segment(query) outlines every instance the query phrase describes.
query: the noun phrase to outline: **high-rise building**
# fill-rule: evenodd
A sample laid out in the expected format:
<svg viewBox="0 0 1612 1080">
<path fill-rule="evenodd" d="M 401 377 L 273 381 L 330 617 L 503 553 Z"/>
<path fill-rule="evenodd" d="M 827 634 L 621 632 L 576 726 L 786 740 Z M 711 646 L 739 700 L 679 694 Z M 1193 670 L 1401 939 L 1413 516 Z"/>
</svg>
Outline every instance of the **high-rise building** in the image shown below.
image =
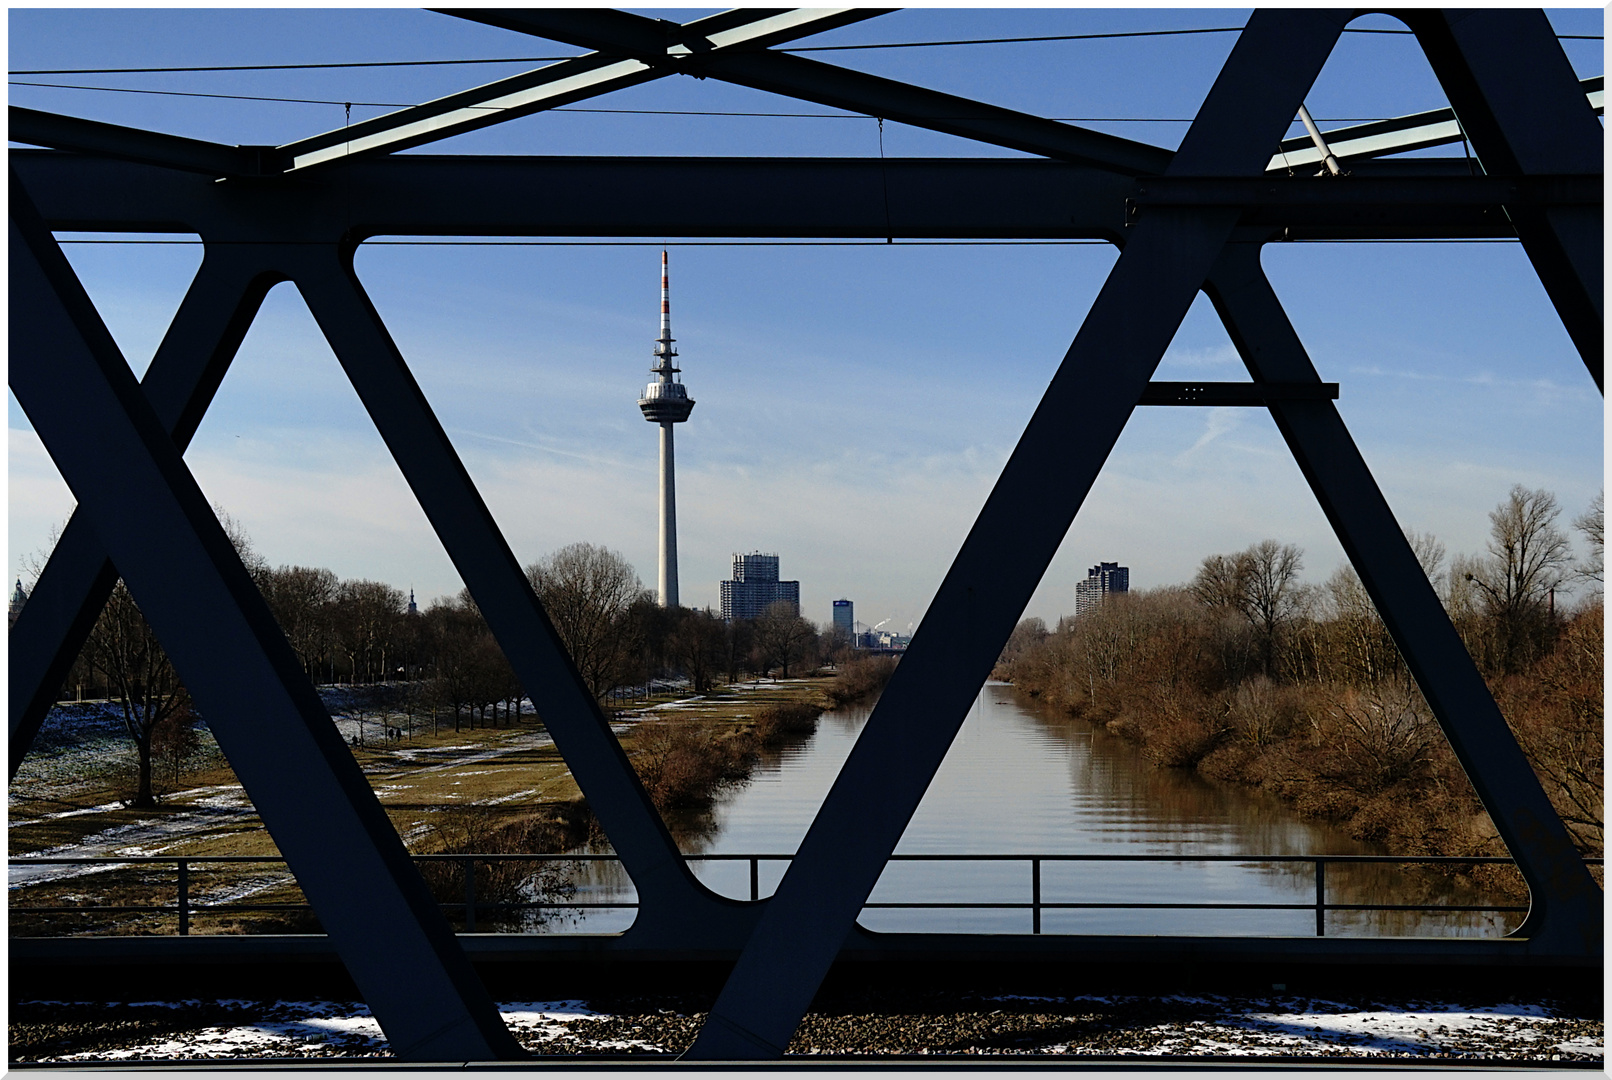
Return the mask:
<svg viewBox="0 0 1612 1080">
<path fill-rule="evenodd" d="M 735 554 L 733 558 L 733 578 L 720 583 L 721 613 L 724 620 L 755 619 L 765 612 L 768 607 L 779 601 L 788 601 L 799 614 L 799 581 L 779 581 L 779 555 L 757 553 Z"/>
<path fill-rule="evenodd" d="M 667 252 L 663 250 L 662 261 L 660 336 L 653 351 L 658 363 L 651 369 L 657 380 L 648 385 L 638 403 L 646 420 L 660 426 L 658 598 L 662 607 L 679 606 L 677 561 L 673 425 L 687 420 L 695 403 L 680 380 L 680 369 L 673 363 L 676 356 L 670 329 L 669 300 L 669 278 Z"/>
<path fill-rule="evenodd" d="M 843 632 L 847 640 L 854 641 L 854 627 L 853 602 L 847 599 L 833 600 L 832 615 L 832 625 L 834 629 Z"/>
<path fill-rule="evenodd" d="M 1095 610 L 1109 594 L 1128 592 L 1129 569 L 1116 563 L 1103 562 L 1088 571 L 1088 578 L 1075 584 L 1075 616 L 1079 617 Z"/>
</svg>

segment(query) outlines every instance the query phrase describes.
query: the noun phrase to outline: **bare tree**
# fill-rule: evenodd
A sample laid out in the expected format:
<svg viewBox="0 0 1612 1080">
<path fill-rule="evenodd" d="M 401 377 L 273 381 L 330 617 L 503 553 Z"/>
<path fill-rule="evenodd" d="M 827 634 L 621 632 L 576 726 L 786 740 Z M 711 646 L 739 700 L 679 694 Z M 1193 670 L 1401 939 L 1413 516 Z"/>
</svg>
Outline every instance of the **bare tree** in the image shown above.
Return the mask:
<svg viewBox="0 0 1612 1080">
<path fill-rule="evenodd" d="M 1267 539 L 1233 555 L 1211 555 L 1204 560 L 1192 587 L 1193 594 L 1206 606 L 1237 611 L 1254 631 L 1264 675 L 1275 678 L 1281 637 L 1288 626 L 1303 609 L 1307 598 L 1296 576 L 1302 567 L 1302 551 L 1295 546 Z"/>
<path fill-rule="evenodd" d="M 282 566 L 276 569 L 265 569 L 258 577 L 258 585 L 281 628 L 312 681 L 319 682 L 328 672 L 328 661 L 334 638 L 333 611 L 340 584 L 336 575 L 328 569 L 298 566 Z"/>
<path fill-rule="evenodd" d="M 708 611 L 683 609 L 676 628 L 671 632 L 669 643 L 670 652 L 690 680 L 696 693 L 703 693 L 711 688 L 724 660 L 725 629 L 721 620 Z"/>
<path fill-rule="evenodd" d="M 404 613 L 405 599 L 401 590 L 379 582 L 355 579 L 341 582 L 334 604 L 334 615 L 342 649 L 348 658 L 351 681 L 371 683 L 388 676 L 388 656 Z"/>
<path fill-rule="evenodd" d="M 800 616 L 795 605 L 788 601 L 777 601 L 769 606 L 756 621 L 756 647 L 764 670 L 769 670 L 774 663 L 782 667 L 782 677 L 787 678 L 790 664 L 804 659 L 811 646 L 815 645 L 817 634 L 815 626 L 809 621 Z"/>
<path fill-rule="evenodd" d="M 179 712 L 189 713 L 189 697 L 150 626 L 140 612 L 125 584 L 119 579 L 86 642 L 84 654 L 90 666 L 104 678 L 110 696 L 117 705 L 137 754 L 136 792 L 131 806 L 146 808 L 155 806 L 152 778 L 153 736 L 161 724 Z"/>
<path fill-rule="evenodd" d="M 1575 575 L 1583 579 L 1600 584 L 1604 582 L 1604 491 L 1597 495 L 1585 512 L 1573 521 L 1573 525 L 1584 535 L 1589 547 L 1589 554 L 1581 563 Z"/>
<path fill-rule="evenodd" d="M 1572 557 L 1568 539 L 1554 523 L 1560 512 L 1556 497 L 1547 491 L 1516 486 L 1490 515 L 1491 527 L 1487 554 L 1468 566 L 1463 575 L 1477 591 L 1493 631 L 1493 661 L 1500 671 L 1517 671 L 1547 645 L 1551 632 L 1551 609 L 1555 591 L 1564 581 Z"/>
<path fill-rule="evenodd" d="M 633 627 L 628 616 L 633 603 L 647 594 L 631 564 L 619 553 L 587 543 L 577 543 L 558 550 L 526 568 L 527 576 L 590 692 L 602 701 L 634 659 Z"/>
</svg>

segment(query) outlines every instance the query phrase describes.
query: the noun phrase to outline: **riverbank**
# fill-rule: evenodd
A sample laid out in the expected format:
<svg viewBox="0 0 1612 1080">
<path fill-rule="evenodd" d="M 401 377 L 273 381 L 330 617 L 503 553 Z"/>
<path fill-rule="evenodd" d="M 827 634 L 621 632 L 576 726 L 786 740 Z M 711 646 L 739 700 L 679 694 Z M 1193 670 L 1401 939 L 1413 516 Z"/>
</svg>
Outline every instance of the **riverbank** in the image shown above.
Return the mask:
<svg viewBox="0 0 1612 1080">
<path fill-rule="evenodd" d="M 1262 792 L 1307 820 L 1327 822 L 1394 855 L 1505 856 L 1504 845 L 1420 693 L 1401 669 L 1370 680 L 1323 676 L 1314 664 L 1278 679 L 1235 669 L 1225 627 L 1174 589 L 1121 597 L 1091 615 L 1048 634 L 1019 636 L 994 673 L 1045 710 L 1080 719 L 1137 745 L 1153 766 Z M 1603 659 L 1601 612 L 1597 605 L 1564 620 L 1554 652 L 1525 672 L 1491 679 L 1491 687 L 1517 739 L 1583 854 L 1601 856 L 1601 738 Z M 1496 865 L 1465 869 L 1458 875 L 1497 895 L 1521 902 L 1527 891 L 1513 867 Z"/>
<path fill-rule="evenodd" d="M 587 841 L 597 830 L 582 793 L 549 735 L 529 708 L 503 727 L 430 730 L 417 724 L 402 737 L 350 748 L 411 853 L 563 852 Z M 114 732 L 97 730 L 96 739 L 60 739 L 51 751 L 28 758 L 10 787 L 8 846 L 11 856 L 278 857 L 278 851 L 227 762 L 215 752 L 171 783 L 154 810 L 125 806 L 124 748 Z M 711 794 L 698 770 L 686 769 L 688 754 L 665 751 L 691 745 L 721 750 L 728 763 L 715 783 L 741 783 L 751 749 L 774 741 L 822 711 L 831 676 L 734 684 L 703 694 L 664 692 L 613 718 L 612 729 L 635 765 L 673 803 L 697 803 Z M 71 907 L 78 904 L 165 905 L 173 903 L 173 864 L 148 870 L 128 865 L 114 870 L 69 866 L 12 868 L 11 933 L 173 933 L 172 913 L 28 913 L 24 907 Z M 194 903 L 300 904 L 304 899 L 288 872 L 266 864 L 193 869 Z M 311 916 L 238 912 L 210 914 L 197 910 L 191 933 L 313 929 Z M 492 867 L 478 869 L 478 887 L 486 885 L 489 900 L 533 884 L 511 865 L 494 881 Z M 435 890 L 449 903 L 463 897 L 456 867 L 427 874 Z M 374 717 L 344 716 L 348 722 L 383 730 Z"/>
</svg>

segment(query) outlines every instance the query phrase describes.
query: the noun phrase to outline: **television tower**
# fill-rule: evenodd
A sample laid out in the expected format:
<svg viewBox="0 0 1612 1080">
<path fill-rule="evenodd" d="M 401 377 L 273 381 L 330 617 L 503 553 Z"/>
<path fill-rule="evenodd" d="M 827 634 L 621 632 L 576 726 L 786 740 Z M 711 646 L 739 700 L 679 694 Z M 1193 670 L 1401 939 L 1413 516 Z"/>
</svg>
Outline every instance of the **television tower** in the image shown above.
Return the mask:
<svg viewBox="0 0 1612 1080">
<path fill-rule="evenodd" d="M 677 377 L 681 370 L 673 364 L 676 356 L 670 329 L 668 255 L 663 249 L 662 258 L 660 334 L 653 351 L 658 363 L 650 370 L 657 377 L 646 388 L 638 403 L 646 421 L 660 425 L 660 459 L 658 595 L 662 607 L 679 607 L 677 561 L 673 425 L 687 420 L 695 402 Z"/>
</svg>

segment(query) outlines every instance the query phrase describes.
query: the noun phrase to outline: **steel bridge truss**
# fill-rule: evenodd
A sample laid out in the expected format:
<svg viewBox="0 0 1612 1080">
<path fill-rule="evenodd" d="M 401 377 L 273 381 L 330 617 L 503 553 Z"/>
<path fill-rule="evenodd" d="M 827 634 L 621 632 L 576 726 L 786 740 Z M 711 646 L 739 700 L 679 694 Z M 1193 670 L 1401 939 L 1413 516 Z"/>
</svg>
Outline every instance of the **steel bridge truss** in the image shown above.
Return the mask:
<svg viewBox="0 0 1612 1080">
<path fill-rule="evenodd" d="M 736 10 L 681 26 L 617 11 L 503 10 L 448 13 L 594 50 L 587 55 L 284 147 L 232 147 L 11 107 L 11 136 L 49 149 L 10 153 L 10 386 L 79 503 L 11 636 L 10 751 L 13 776 L 118 576 L 126 580 L 399 1057 L 419 1061 L 516 1059 L 522 1055 L 182 459 L 268 289 L 287 280 L 298 289 L 548 728 L 641 896 L 637 922 L 598 949 L 701 951 L 738 960 L 689 1056 L 698 1060 L 778 1057 L 836 955 L 918 939 L 1004 955 L 1047 948 L 1044 938 L 868 934 L 854 921 L 1132 411 L 1138 404 L 1240 403 L 1268 408 L 1532 892 L 1524 924 L 1503 941 L 1284 941 L 1294 957 L 1401 949 L 1494 962 L 1601 963 L 1602 899 L 1425 576 L 1261 267 L 1260 246 L 1276 239 L 1517 237 L 1599 388 L 1603 378 L 1600 80 L 1580 84 L 1540 11 L 1399 12 L 1417 36 L 1453 108 L 1330 134 L 1347 176 L 1308 177 L 1320 154 L 1282 136 L 1353 12 L 1259 9 L 1244 29 L 1177 152 L 769 50 L 773 46 L 880 12 Z M 749 903 L 720 898 L 693 878 L 352 267 L 357 245 L 374 235 L 1099 238 L 1122 250 L 774 897 Z M 388 155 L 471 129 L 676 73 L 714 78 L 1028 152 L 1042 159 L 557 158 Z M 181 231 L 201 235 L 204 260 L 143 379 L 137 382 L 51 232 Z M 1192 387 L 1149 380 L 1199 289 L 1210 297 L 1253 381 Z M 1466 137 L 1477 159 L 1374 159 Z M 1233 955 L 1247 940 L 1194 939 L 1199 956 Z M 1117 939 L 1072 939 L 1068 949 L 1109 950 Z"/>
</svg>

